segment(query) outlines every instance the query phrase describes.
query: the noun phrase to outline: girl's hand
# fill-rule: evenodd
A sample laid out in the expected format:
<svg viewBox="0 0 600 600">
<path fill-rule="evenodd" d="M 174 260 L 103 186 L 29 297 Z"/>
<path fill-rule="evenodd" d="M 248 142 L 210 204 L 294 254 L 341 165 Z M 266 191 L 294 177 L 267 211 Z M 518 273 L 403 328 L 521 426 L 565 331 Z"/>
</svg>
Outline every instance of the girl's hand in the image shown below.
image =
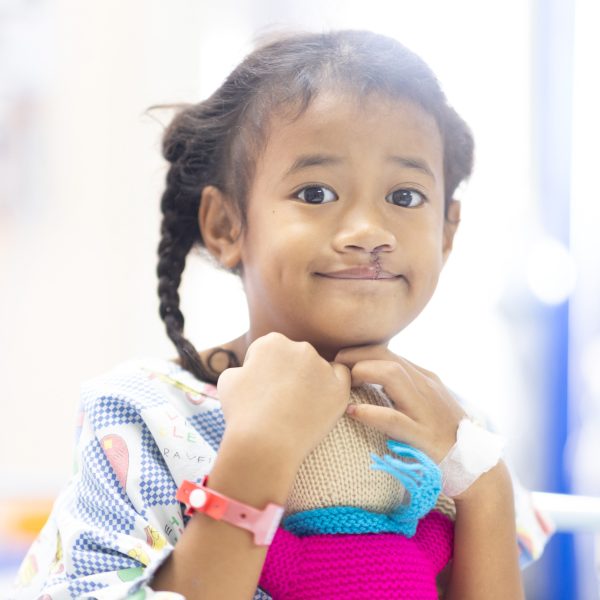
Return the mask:
<svg viewBox="0 0 600 600">
<path fill-rule="evenodd" d="M 352 387 L 365 383 L 380 384 L 396 409 L 364 404 L 348 406 L 348 412 L 354 418 L 381 431 L 393 439 L 404 442 L 422 451 L 437 463 L 442 461 L 456 441 L 456 434 L 459 423 L 466 413 L 451 393 L 434 373 L 428 371 L 393 353 L 384 346 L 366 346 L 341 350 L 334 361 L 351 368 Z"/>
<path fill-rule="evenodd" d="M 348 368 L 341 364 L 331 364 L 321 357 L 308 342 L 295 342 L 278 333 L 271 333 L 255 340 L 248 348 L 243 366 L 225 370 L 219 378 L 217 386 L 227 426 L 225 434 L 230 441 L 232 436 L 244 443 L 258 445 L 267 452 L 275 452 L 284 460 L 299 465 L 305 457 L 335 425 L 347 408 L 350 392 L 350 376 Z"/>
</svg>

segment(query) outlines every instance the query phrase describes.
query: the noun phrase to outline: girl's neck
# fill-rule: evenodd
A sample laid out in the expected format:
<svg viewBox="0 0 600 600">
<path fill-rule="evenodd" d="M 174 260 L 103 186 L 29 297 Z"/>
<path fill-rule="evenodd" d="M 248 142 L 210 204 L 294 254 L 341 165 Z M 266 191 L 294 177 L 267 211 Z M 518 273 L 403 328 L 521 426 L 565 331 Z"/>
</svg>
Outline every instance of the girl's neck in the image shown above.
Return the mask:
<svg viewBox="0 0 600 600">
<path fill-rule="evenodd" d="M 248 331 L 239 337 L 220 345 L 199 352 L 201 359 L 206 363 L 210 355 L 214 353 L 216 349 L 223 349 L 234 353 L 237 358 L 239 365 L 243 364 L 246 353 L 249 346 L 255 339 L 250 331 Z M 226 353 L 216 353 L 211 360 L 211 366 L 219 373 L 229 367 L 229 360 Z M 321 356 L 330 362 L 334 360 L 336 355 L 341 348 L 316 348 Z"/>
<path fill-rule="evenodd" d="M 249 346 L 254 340 L 249 330 L 238 337 L 223 344 L 218 345 L 199 352 L 201 360 L 207 365 L 208 358 L 214 353 L 211 359 L 211 365 L 219 374 L 229 367 L 229 358 L 225 352 L 219 352 L 215 354 L 215 350 L 219 349 L 228 350 L 236 355 L 240 365 L 244 363 L 244 359 Z M 332 361 L 337 353 L 337 350 L 330 350 L 326 351 L 321 348 L 320 353 L 326 360 Z"/>
<path fill-rule="evenodd" d="M 239 364 L 243 364 L 246 352 L 249 345 L 248 334 L 246 333 L 232 340 L 222 344 L 199 351 L 200 358 L 205 365 L 210 364 L 210 368 L 217 373 L 220 373 L 231 365 L 230 358 L 226 352 L 219 352 L 219 350 L 224 350 L 234 353 Z"/>
</svg>

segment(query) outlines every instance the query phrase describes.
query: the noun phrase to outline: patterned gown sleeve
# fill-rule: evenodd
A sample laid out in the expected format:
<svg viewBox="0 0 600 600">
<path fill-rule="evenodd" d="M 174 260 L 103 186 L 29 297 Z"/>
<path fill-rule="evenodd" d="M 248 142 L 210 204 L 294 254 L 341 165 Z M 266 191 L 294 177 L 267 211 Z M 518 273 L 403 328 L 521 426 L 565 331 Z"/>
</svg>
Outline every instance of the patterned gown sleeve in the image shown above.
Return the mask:
<svg viewBox="0 0 600 600">
<path fill-rule="evenodd" d="M 187 519 L 175 497 L 176 488 L 183 479 L 200 480 L 211 468 L 222 433 L 223 421 L 218 401 L 201 391 L 183 390 L 169 383 L 163 360 L 162 370 L 150 370 L 129 364 L 83 386 L 74 476 L 56 502 L 49 520 L 28 553 L 21 567 L 12 600 L 48 600 L 87 599 L 108 600 L 131 599 L 182 600 L 183 596 L 170 592 L 157 592 L 151 589 L 151 578 L 171 552 L 183 530 Z M 256 599 L 270 597 L 257 591 Z"/>
</svg>

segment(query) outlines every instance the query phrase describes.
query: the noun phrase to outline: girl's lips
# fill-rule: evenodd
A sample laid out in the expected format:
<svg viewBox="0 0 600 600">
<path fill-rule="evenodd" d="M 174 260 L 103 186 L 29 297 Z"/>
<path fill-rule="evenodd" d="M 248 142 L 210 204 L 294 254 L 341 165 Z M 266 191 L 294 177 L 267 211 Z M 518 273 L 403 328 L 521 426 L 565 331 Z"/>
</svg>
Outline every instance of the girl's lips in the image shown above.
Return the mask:
<svg viewBox="0 0 600 600">
<path fill-rule="evenodd" d="M 402 276 L 384 270 L 376 266 L 368 265 L 330 272 L 320 273 L 316 273 L 318 276 L 336 279 L 350 279 L 367 280 L 390 279 L 396 279 Z"/>
</svg>

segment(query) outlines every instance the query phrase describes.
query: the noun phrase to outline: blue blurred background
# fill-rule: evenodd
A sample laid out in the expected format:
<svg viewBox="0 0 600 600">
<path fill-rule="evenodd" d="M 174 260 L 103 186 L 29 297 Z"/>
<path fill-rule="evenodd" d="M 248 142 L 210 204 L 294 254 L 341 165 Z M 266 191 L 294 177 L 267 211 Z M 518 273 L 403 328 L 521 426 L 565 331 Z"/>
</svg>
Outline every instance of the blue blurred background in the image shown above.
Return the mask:
<svg viewBox="0 0 600 600">
<path fill-rule="evenodd" d="M 598 177 L 600 84 L 598 74 L 600 6 L 595 0 L 414 1 L 303 0 L 222 0 L 217 4 L 195 0 L 145 0 L 85 2 L 78 0 L 0 0 L 0 379 L 3 389 L 0 447 L 0 572 L 4 586 L 54 496 L 67 479 L 79 382 L 135 355 L 173 355 L 158 318 L 154 287 L 154 255 L 158 240 L 159 198 L 166 169 L 160 158 L 160 133 L 170 114 L 144 112 L 153 104 L 200 100 L 210 93 L 251 48 L 257 36 L 287 29 L 366 28 L 393 36 L 423 56 L 436 71 L 452 103 L 473 128 L 477 146 L 475 175 L 459 193 L 464 212 L 455 250 L 434 299 L 419 319 L 393 341 L 394 350 L 431 369 L 468 401 L 484 409 L 510 442 L 509 456 L 525 486 L 535 490 L 600 496 L 600 364 L 600 203 Z M 214 269 L 197 255 L 186 272 L 181 293 L 187 333 L 198 347 L 221 342 L 241 333 L 247 321 L 240 282 Z M 593 534 L 556 534 L 542 559 L 525 572 L 528 600 L 598 600 Z"/>
</svg>

